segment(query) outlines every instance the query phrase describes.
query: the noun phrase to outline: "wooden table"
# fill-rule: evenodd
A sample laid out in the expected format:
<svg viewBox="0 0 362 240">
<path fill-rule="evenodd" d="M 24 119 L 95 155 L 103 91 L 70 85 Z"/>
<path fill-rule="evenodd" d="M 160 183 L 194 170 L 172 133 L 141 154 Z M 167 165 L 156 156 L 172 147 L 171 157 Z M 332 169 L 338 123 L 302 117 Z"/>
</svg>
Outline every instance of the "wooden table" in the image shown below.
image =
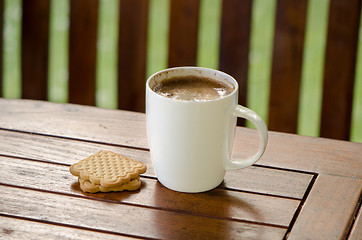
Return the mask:
<svg viewBox="0 0 362 240">
<path fill-rule="evenodd" d="M 362 199 L 362 144 L 271 132 L 267 149 L 261 160 L 251 167 L 241 170 L 228 172 L 222 185 L 211 191 L 198 194 L 188 194 L 171 191 L 158 183 L 149 155 L 144 114 L 117 110 L 107 110 L 94 107 L 26 100 L 12 100 L 0 99 L 0 239 L 117 239 L 121 237 L 129 237 L 159 239 L 300 239 L 362 239 L 361 203 Z M 133 158 L 147 164 L 149 170 L 141 176 L 142 185 L 139 191 L 88 194 L 81 191 L 76 178 L 69 173 L 70 165 L 104 148 Z M 255 152 L 260 144 L 256 130 L 237 127 L 234 157 L 246 156 Z"/>
</svg>

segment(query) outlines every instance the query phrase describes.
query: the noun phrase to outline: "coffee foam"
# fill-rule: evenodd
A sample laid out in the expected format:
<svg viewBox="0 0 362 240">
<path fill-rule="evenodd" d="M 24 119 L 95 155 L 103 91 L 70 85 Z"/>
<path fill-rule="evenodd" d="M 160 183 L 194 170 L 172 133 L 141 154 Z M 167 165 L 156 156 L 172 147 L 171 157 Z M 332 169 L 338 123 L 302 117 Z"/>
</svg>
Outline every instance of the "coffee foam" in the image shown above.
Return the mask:
<svg viewBox="0 0 362 240">
<path fill-rule="evenodd" d="M 230 94 L 235 88 L 230 84 L 212 79 L 213 78 L 190 76 L 184 77 L 175 77 L 165 80 L 157 84 L 151 89 L 160 95 L 170 98 L 178 100 L 191 101 L 206 101 L 221 98 Z"/>
</svg>

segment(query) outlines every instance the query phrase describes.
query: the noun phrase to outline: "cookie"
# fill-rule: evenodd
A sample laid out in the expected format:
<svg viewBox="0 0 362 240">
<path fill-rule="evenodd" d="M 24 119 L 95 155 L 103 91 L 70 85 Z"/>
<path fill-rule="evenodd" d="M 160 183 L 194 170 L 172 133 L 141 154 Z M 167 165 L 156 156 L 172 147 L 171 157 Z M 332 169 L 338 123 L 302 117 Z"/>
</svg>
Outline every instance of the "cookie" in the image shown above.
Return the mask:
<svg viewBox="0 0 362 240">
<path fill-rule="evenodd" d="M 136 190 L 141 186 L 141 182 L 139 177 L 137 178 L 136 178 L 127 183 L 123 184 L 122 184 L 118 187 L 104 187 L 100 185 L 94 184 L 87 180 L 84 180 L 80 178 L 78 179 L 80 184 L 80 188 L 85 192 L 93 193 L 100 192 L 122 191 L 126 190 L 131 191 Z"/>
<path fill-rule="evenodd" d="M 70 173 L 73 175 L 78 177 L 82 180 L 88 181 L 93 184 L 97 185 L 101 185 L 102 187 L 109 188 L 121 187 L 122 184 L 125 184 L 138 177 L 140 174 L 145 173 L 147 168 L 145 164 L 132 159 L 122 155 L 109 151 L 101 151 L 84 159 L 79 162 L 74 164 L 70 166 Z"/>
</svg>

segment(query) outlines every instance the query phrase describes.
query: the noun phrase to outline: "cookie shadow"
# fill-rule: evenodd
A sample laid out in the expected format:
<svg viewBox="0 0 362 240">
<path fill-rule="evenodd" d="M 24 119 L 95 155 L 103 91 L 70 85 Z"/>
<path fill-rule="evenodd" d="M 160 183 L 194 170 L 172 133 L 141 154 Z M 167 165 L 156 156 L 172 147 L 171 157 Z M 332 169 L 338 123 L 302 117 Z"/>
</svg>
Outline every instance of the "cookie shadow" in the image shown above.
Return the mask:
<svg viewBox="0 0 362 240">
<path fill-rule="evenodd" d="M 122 202 L 131 197 L 135 194 L 138 194 L 142 189 L 147 187 L 147 183 L 143 180 L 141 180 L 141 186 L 139 189 L 131 191 L 126 190 L 122 191 L 101 192 L 92 193 L 84 192 L 80 187 L 80 185 L 78 181 L 77 182 L 73 182 L 70 187 L 72 192 L 86 197 L 91 199 L 107 201 L 112 202 L 122 203 Z"/>
</svg>

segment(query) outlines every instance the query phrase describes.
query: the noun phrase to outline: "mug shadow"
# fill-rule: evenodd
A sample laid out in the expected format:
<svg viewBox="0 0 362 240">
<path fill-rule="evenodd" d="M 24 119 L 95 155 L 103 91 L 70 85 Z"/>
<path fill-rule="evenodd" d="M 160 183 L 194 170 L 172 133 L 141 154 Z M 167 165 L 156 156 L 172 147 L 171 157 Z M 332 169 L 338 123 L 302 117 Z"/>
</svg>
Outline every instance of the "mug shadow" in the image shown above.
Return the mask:
<svg viewBox="0 0 362 240">
<path fill-rule="evenodd" d="M 161 183 L 157 182 L 153 195 L 154 206 L 172 212 L 167 214 L 160 211 L 154 213 L 153 218 L 157 231 L 161 238 L 167 239 L 188 237 L 209 238 L 223 238 L 228 239 L 237 237 L 249 236 L 256 233 L 255 239 L 261 238 L 263 233 L 258 231 L 248 232 L 251 228 L 247 226 L 253 222 L 260 222 L 264 219 L 261 211 L 247 201 L 242 198 L 242 194 L 238 192 L 225 189 L 223 183 L 215 189 L 201 193 L 186 193 L 176 192 L 165 187 Z"/>
</svg>

